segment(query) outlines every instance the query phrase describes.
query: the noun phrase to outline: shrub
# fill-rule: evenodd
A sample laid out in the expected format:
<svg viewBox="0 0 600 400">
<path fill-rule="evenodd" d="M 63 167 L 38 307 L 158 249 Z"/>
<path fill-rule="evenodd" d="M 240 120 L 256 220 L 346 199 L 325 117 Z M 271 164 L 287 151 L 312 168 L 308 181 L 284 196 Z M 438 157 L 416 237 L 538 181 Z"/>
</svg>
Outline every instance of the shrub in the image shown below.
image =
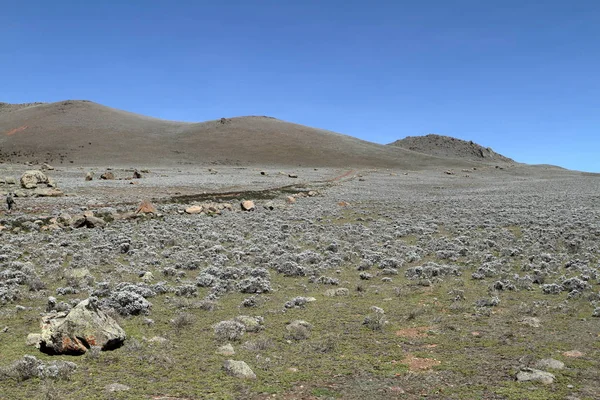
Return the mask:
<svg viewBox="0 0 600 400">
<path fill-rule="evenodd" d="M 241 323 L 236 321 L 230 320 L 222 321 L 218 323 L 213 326 L 215 337 L 220 341 L 239 341 L 245 332 L 245 326 Z"/>
</svg>

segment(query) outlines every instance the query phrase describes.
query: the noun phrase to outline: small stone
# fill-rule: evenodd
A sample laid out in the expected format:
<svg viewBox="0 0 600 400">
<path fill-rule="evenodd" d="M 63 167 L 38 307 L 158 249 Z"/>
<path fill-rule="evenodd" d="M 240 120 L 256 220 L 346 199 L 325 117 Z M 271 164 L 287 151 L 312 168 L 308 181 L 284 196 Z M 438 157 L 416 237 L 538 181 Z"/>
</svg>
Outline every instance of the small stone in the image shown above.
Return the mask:
<svg viewBox="0 0 600 400">
<path fill-rule="evenodd" d="M 136 213 L 150 214 L 149 213 L 157 214 L 157 210 L 155 206 L 149 201 L 148 200 L 144 200 L 137 209 Z"/>
<path fill-rule="evenodd" d="M 251 369 L 244 361 L 226 360 L 224 363 L 224 369 L 227 374 L 237 378 L 248 379 L 256 379 L 256 375 Z"/>
<path fill-rule="evenodd" d="M 562 353 L 565 357 L 576 358 L 578 358 L 584 356 L 584 353 L 580 352 L 582 351 L 574 350 L 570 350 L 572 351 L 567 351 Z"/>
<path fill-rule="evenodd" d="M 235 351 L 232 345 L 230 344 L 225 344 L 227 345 L 220 346 L 216 351 L 216 353 L 221 355 L 230 356 L 235 354 Z"/>
<path fill-rule="evenodd" d="M 526 317 L 521 320 L 521 324 L 529 326 L 535 328 L 539 328 L 540 326 L 540 319 L 536 317 Z"/>
<path fill-rule="evenodd" d="M 117 383 L 113 383 L 105 386 L 105 390 L 107 393 L 111 393 L 125 391 L 131 390 L 129 386 Z"/>
<path fill-rule="evenodd" d="M 288 204 L 292 204 L 296 203 L 296 199 L 292 196 L 288 196 L 286 199 L 286 201 Z"/>
<path fill-rule="evenodd" d="M 203 211 L 203 207 L 202 206 L 194 205 L 195 206 L 191 206 L 185 209 L 185 212 L 188 214 L 198 214 L 202 212 Z"/>
<path fill-rule="evenodd" d="M 287 177 L 292 178 L 298 178 L 298 175 L 296 174 L 291 173 L 287 175 L 289 176 Z"/>
<path fill-rule="evenodd" d="M 241 207 L 242 211 L 254 211 L 255 209 L 255 205 L 253 201 L 249 200 L 246 200 L 241 202 Z"/>
<path fill-rule="evenodd" d="M 521 382 L 525 382 L 529 381 L 534 382 L 540 382 L 544 384 L 551 384 L 554 382 L 555 376 L 551 373 L 535 369 L 527 368 L 520 371 L 517 375 L 517 381 Z"/>
<path fill-rule="evenodd" d="M 552 359 L 543 359 L 538 361 L 535 365 L 537 368 L 544 369 L 553 369 L 560 370 L 564 369 L 565 365 L 564 363 L 558 360 Z"/>
</svg>

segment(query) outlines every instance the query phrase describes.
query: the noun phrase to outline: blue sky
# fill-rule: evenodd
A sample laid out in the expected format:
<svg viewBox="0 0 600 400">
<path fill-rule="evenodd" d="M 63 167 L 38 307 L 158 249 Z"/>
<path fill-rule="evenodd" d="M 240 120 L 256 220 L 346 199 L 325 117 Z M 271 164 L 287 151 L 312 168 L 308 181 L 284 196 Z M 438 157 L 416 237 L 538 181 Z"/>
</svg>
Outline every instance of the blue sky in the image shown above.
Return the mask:
<svg viewBox="0 0 600 400">
<path fill-rule="evenodd" d="M 167 119 L 195 121 L 243 115 L 265 115 L 326 129 L 385 144 L 406 136 L 436 133 L 472 140 L 522 162 L 555 164 L 574 169 L 600 172 L 600 2 L 594 0 L 564 1 L 491 1 L 435 0 L 426 1 L 285 0 L 175 1 L 133 0 L 129 1 L 31 0 L 25 2 L 3 1 L 0 16 L 0 102 L 57 101 L 67 99 L 87 99 L 118 108 Z"/>
</svg>

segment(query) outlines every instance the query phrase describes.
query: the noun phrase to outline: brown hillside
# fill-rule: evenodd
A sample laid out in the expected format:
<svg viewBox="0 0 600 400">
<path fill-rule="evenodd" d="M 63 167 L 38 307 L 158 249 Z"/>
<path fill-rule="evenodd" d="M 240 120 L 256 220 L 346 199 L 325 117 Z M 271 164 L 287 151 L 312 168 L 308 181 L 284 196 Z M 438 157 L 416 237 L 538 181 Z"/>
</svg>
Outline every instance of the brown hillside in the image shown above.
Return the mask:
<svg viewBox="0 0 600 400">
<path fill-rule="evenodd" d="M 280 165 L 338 167 L 360 166 L 395 167 L 415 169 L 433 166 L 466 166 L 465 161 L 441 159 L 390 146 L 376 144 L 328 131 L 312 128 L 267 117 L 241 117 L 197 123 L 167 121 L 122 111 L 87 101 L 64 101 L 55 103 L 8 104 L 0 102 L 0 161 L 25 161 L 59 163 L 74 163 L 78 165 L 142 165 L 164 165 L 214 163 L 249 165 Z"/>
</svg>

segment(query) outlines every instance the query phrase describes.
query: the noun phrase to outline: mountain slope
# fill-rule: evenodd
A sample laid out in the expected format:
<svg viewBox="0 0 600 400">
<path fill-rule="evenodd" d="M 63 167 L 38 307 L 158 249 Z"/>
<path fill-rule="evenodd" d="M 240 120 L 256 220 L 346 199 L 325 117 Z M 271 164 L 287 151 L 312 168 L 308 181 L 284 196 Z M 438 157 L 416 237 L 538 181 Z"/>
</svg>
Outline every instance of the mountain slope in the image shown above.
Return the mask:
<svg viewBox="0 0 600 400">
<path fill-rule="evenodd" d="M 514 160 L 494 152 L 491 148 L 482 146 L 471 141 L 467 141 L 447 136 L 433 134 L 429 134 L 424 136 L 409 136 L 405 138 L 389 144 L 388 145 L 414 151 L 425 154 L 442 157 L 482 162 L 514 163 Z"/>
<path fill-rule="evenodd" d="M 218 163 L 246 165 L 277 165 L 339 167 L 364 166 L 418 169 L 437 165 L 456 166 L 469 165 L 465 161 L 444 159 L 420 154 L 400 148 L 372 143 L 348 136 L 324 130 L 312 128 L 267 117 L 241 117 L 197 123 L 167 121 L 135 114 L 87 101 L 63 101 L 55 103 L 37 103 L 14 105 L 0 102 L 0 160 L 46 162 L 57 164 L 73 162 L 78 165 L 162 165 Z"/>
</svg>

